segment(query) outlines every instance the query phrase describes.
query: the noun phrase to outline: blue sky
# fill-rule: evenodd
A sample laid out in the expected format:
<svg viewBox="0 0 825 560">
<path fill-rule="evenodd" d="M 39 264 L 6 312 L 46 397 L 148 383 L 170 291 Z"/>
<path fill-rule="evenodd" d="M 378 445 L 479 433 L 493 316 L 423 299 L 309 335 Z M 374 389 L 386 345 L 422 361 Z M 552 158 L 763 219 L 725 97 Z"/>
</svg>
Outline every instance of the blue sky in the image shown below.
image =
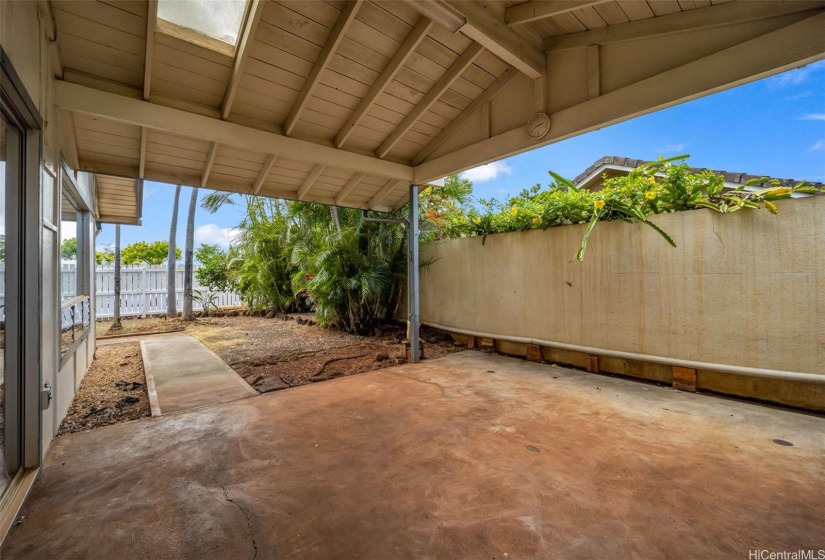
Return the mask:
<svg viewBox="0 0 825 560">
<path fill-rule="evenodd" d="M 609 155 L 645 159 L 688 153 L 692 166 L 801 180 L 825 182 L 825 61 L 586 134 L 467 172 L 466 176 L 474 181 L 474 194 L 481 198 L 502 198 L 538 183 L 545 185 L 549 182 L 548 169 L 572 178 L 603 156 Z M 138 240 L 152 241 L 168 239 L 175 186 L 146 182 L 142 226 L 121 226 L 123 246 Z M 226 246 L 242 216 L 239 208 L 229 206 L 212 215 L 198 207 L 196 218 L 196 243 L 214 243 Z M 185 222 L 192 189 L 185 186 L 182 190 L 179 212 L 178 246 L 182 247 L 185 239 Z M 98 245 L 111 245 L 114 240 L 114 226 L 105 225 L 97 240 Z M 209 192 L 201 188 L 199 200 Z"/>
</svg>

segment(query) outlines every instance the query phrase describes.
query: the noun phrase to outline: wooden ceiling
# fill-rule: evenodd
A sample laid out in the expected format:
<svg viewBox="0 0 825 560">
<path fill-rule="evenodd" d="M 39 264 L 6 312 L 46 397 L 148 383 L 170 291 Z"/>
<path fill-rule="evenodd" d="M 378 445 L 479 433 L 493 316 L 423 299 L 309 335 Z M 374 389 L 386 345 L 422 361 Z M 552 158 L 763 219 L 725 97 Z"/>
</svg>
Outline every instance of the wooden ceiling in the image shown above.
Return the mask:
<svg viewBox="0 0 825 560">
<path fill-rule="evenodd" d="M 210 48 L 209 41 L 157 21 L 157 2 L 144 0 L 54 0 L 50 3 L 56 27 L 61 67 L 61 96 L 71 99 L 79 169 L 114 175 L 386 211 L 404 205 L 415 167 L 427 161 L 518 76 L 534 81 L 546 77 L 545 51 L 557 38 L 687 11 L 707 9 L 729 0 L 580 0 L 513 2 L 422 2 L 391 0 L 319 0 L 297 1 L 251 0 L 236 48 Z"/>
</svg>

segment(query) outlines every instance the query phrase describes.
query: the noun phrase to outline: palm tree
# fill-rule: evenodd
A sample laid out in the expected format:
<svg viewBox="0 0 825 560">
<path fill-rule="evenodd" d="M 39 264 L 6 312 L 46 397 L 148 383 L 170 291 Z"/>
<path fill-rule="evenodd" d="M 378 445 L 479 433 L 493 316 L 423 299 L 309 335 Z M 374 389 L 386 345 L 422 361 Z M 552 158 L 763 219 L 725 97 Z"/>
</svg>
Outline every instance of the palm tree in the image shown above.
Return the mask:
<svg viewBox="0 0 825 560">
<path fill-rule="evenodd" d="M 109 330 L 114 331 L 122 329 L 120 314 L 121 278 L 121 248 L 120 225 L 115 225 L 115 244 L 114 267 L 114 298 L 113 323 Z"/>
<path fill-rule="evenodd" d="M 167 301 L 167 317 L 172 318 L 177 317 L 176 298 L 176 291 L 175 287 L 176 281 L 176 234 L 180 193 L 181 189 L 181 185 L 177 185 L 174 200 L 169 239 L 168 264 Z"/>
<path fill-rule="evenodd" d="M 183 319 L 187 321 L 194 321 L 192 289 L 193 287 L 193 263 L 194 227 L 198 188 L 194 187 L 191 196 L 187 224 L 184 269 L 184 286 L 183 309 Z"/>
</svg>

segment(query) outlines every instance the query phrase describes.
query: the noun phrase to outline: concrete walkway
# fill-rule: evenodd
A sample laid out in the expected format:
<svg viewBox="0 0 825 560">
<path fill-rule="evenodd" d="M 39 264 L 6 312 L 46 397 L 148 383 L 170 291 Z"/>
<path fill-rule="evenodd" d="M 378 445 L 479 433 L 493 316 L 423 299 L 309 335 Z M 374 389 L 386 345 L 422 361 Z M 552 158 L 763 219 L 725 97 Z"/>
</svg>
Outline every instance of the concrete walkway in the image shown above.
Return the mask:
<svg viewBox="0 0 825 560">
<path fill-rule="evenodd" d="M 251 387 L 233 370 L 215 354 L 195 338 L 181 333 L 173 335 L 149 337 L 141 340 L 141 348 L 152 413 L 155 416 L 256 396 L 258 392 Z"/>
</svg>

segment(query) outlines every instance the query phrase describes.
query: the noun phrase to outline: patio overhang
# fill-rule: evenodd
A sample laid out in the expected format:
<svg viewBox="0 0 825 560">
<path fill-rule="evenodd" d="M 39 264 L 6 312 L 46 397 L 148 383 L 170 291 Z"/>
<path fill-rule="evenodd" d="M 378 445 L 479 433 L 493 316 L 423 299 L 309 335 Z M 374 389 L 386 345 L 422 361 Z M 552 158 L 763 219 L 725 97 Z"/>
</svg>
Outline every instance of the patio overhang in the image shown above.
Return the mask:
<svg viewBox="0 0 825 560">
<path fill-rule="evenodd" d="M 492 161 L 825 58 L 825 0 L 679 3 L 669 0 L 654 3 L 605 1 L 537 2 L 405 1 L 363 0 L 335 3 L 250 0 L 235 45 L 217 45 L 215 40 L 158 18 L 156 1 L 136 1 L 114 6 L 100 2 L 68 0 L 49 4 L 56 25 L 61 64 L 57 67 L 56 103 L 73 121 L 75 145 L 67 157 L 78 169 L 101 174 L 382 211 L 396 210 L 407 203 L 410 183 L 421 184 Z M 535 113 L 547 113 L 551 126 L 541 134 L 528 134 L 526 124 Z"/>
<path fill-rule="evenodd" d="M 143 181 L 139 179 L 98 174 L 95 179 L 96 197 L 95 196 L 96 205 L 95 212 L 98 223 L 133 225 L 140 225 L 142 214 L 143 190 Z"/>
</svg>

